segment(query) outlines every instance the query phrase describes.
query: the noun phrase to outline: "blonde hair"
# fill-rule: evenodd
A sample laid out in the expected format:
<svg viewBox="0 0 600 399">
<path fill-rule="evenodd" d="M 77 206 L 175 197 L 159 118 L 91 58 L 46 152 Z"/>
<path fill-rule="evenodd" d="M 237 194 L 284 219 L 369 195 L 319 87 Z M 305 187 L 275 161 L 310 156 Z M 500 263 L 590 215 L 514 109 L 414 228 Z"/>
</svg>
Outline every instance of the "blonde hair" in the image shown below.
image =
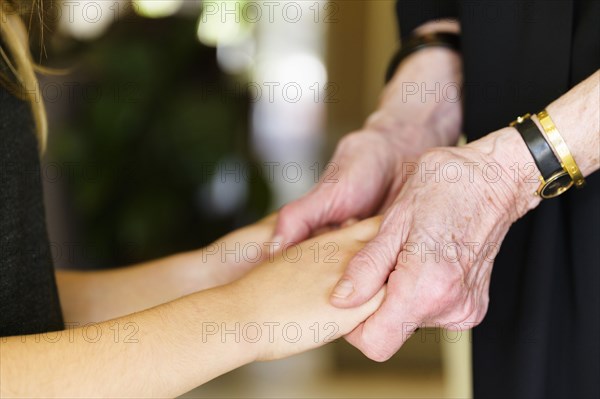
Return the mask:
<svg viewBox="0 0 600 399">
<path fill-rule="evenodd" d="M 3 77 L 0 81 L 12 93 L 18 97 L 29 102 L 35 124 L 40 153 L 43 153 L 46 147 L 48 127 L 46 113 L 36 73 L 37 67 L 32 58 L 29 48 L 27 30 L 20 15 L 16 11 L 15 7 L 7 0 L 0 0 L 0 37 L 6 50 L 0 45 L 0 54 L 1 58 L 14 78 L 14 84 L 9 78 Z"/>
</svg>

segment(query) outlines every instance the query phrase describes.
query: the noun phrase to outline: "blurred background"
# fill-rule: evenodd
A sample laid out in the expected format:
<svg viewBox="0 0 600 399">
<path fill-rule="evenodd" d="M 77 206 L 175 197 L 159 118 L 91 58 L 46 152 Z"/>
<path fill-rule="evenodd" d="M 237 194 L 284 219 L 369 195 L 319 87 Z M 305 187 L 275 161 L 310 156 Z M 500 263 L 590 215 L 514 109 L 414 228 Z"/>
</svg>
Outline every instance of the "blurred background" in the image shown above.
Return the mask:
<svg viewBox="0 0 600 399">
<path fill-rule="evenodd" d="M 305 193 L 319 178 L 339 137 L 359 128 L 377 103 L 386 66 L 399 44 L 393 0 L 319 1 L 78 0 L 51 3 L 46 21 L 55 33 L 37 48 L 42 64 L 64 70 L 64 75 L 43 77 L 40 83 L 50 118 L 49 147 L 42 167 L 50 238 L 57 268 L 103 268 L 121 266 L 203 246 L 230 231 L 254 221 Z M 381 364 L 369 361 L 342 340 L 295 358 L 246 366 L 190 392 L 186 397 L 462 397 L 470 397 L 470 334 L 431 329 L 418 331 L 391 361 Z"/>
</svg>

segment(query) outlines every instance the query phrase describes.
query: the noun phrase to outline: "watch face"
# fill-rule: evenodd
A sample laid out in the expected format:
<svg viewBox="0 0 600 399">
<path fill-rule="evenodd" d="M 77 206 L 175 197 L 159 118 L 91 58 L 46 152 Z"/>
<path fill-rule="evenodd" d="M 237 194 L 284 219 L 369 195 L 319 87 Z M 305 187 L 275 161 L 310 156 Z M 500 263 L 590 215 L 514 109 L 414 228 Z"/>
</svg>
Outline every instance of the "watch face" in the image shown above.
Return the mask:
<svg viewBox="0 0 600 399">
<path fill-rule="evenodd" d="M 573 185 L 573 181 L 568 173 L 564 171 L 555 174 L 550 178 L 540 190 L 540 196 L 545 199 L 557 197 L 569 189 Z"/>
</svg>

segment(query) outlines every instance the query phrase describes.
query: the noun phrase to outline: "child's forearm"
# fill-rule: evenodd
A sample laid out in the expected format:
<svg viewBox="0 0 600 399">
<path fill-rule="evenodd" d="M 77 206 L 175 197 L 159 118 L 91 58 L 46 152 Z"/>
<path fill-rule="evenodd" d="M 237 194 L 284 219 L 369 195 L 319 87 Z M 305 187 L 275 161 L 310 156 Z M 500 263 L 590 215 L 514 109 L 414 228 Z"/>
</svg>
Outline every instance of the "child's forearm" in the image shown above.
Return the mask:
<svg viewBox="0 0 600 399">
<path fill-rule="evenodd" d="M 72 328 L 59 332 L 0 339 L 0 361 L 2 365 L 0 369 L 0 396 L 5 397 L 175 397 L 225 372 L 255 360 L 255 346 L 244 340 L 232 340 L 223 345 L 218 335 L 206 335 L 203 330 L 207 322 L 232 324 L 240 318 L 234 298 L 224 288 L 206 291 L 136 314 L 91 326 Z"/>
<path fill-rule="evenodd" d="M 196 293 L 138 313 L 90 326 L 82 326 L 47 334 L 0 338 L 0 397 L 170 397 L 179 395 L 217 376 L 254 360 L 268 360 L 293 355 L 322 345 L 350 332 L 378 308 L 384 296 L 383 290 L 365 305 L 350 309 L 337 309 L 328 300 L 332 286 L 340 277 L 347 263 L 378 230 L 378 220 L 370 220 L 336 232 L 329 233 L 304 243 L 269 260 L 240 280 L 228 285 Z"/>
<path fill-rule="evenodd" d="M 267 244 L 272 234 L 274 217 L 271 216 L 259 222 L 231 233 L 202 249 L 172 256 L 138 265 L 103 271 L 80 272 L 76 271 L 57 271 L 56 276 L 65 321 L 82 324 L 90 322 L 100 322 L 147 309 L 198 291 L 226 284 L 239 278 L 263 260 L 268 253 L 269 248 Z M 256 247 L 262 249 L 258 257 L 253 251 Z"/>
<path fill-rule="evenodd" d="M 100 322 L 147 309 L 192 293 L 198 291 L 216 286 L 214 275 L 217 269 L 216 265 L 209 263 L 202 263 L 202 252 L 177 255 L 139 265 L 103 271 L 68 271 L 60 270 L 55 273 L 64 317 L 66 321 L 80 325 L 91 322 Z"/>
</svg>

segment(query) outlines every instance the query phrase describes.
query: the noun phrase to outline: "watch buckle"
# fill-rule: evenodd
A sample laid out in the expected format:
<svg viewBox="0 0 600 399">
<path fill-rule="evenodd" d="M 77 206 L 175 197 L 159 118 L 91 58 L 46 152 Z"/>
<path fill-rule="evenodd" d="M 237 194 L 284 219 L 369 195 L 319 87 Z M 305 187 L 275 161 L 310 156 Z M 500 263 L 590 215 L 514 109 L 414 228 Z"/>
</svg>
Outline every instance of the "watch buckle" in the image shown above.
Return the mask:
<svg viewBox="0 0 600 399">
<path fill-rule="evenodd" d="M 516 120 L 512 121 L 509 125 L 510 127 L 514 127 L 515 125 L 523 123 L 523 122 L 531 117 L 531 115 L 530 113 L 526 113 L 526 114 L 517 117 Z"/>
</svg>

